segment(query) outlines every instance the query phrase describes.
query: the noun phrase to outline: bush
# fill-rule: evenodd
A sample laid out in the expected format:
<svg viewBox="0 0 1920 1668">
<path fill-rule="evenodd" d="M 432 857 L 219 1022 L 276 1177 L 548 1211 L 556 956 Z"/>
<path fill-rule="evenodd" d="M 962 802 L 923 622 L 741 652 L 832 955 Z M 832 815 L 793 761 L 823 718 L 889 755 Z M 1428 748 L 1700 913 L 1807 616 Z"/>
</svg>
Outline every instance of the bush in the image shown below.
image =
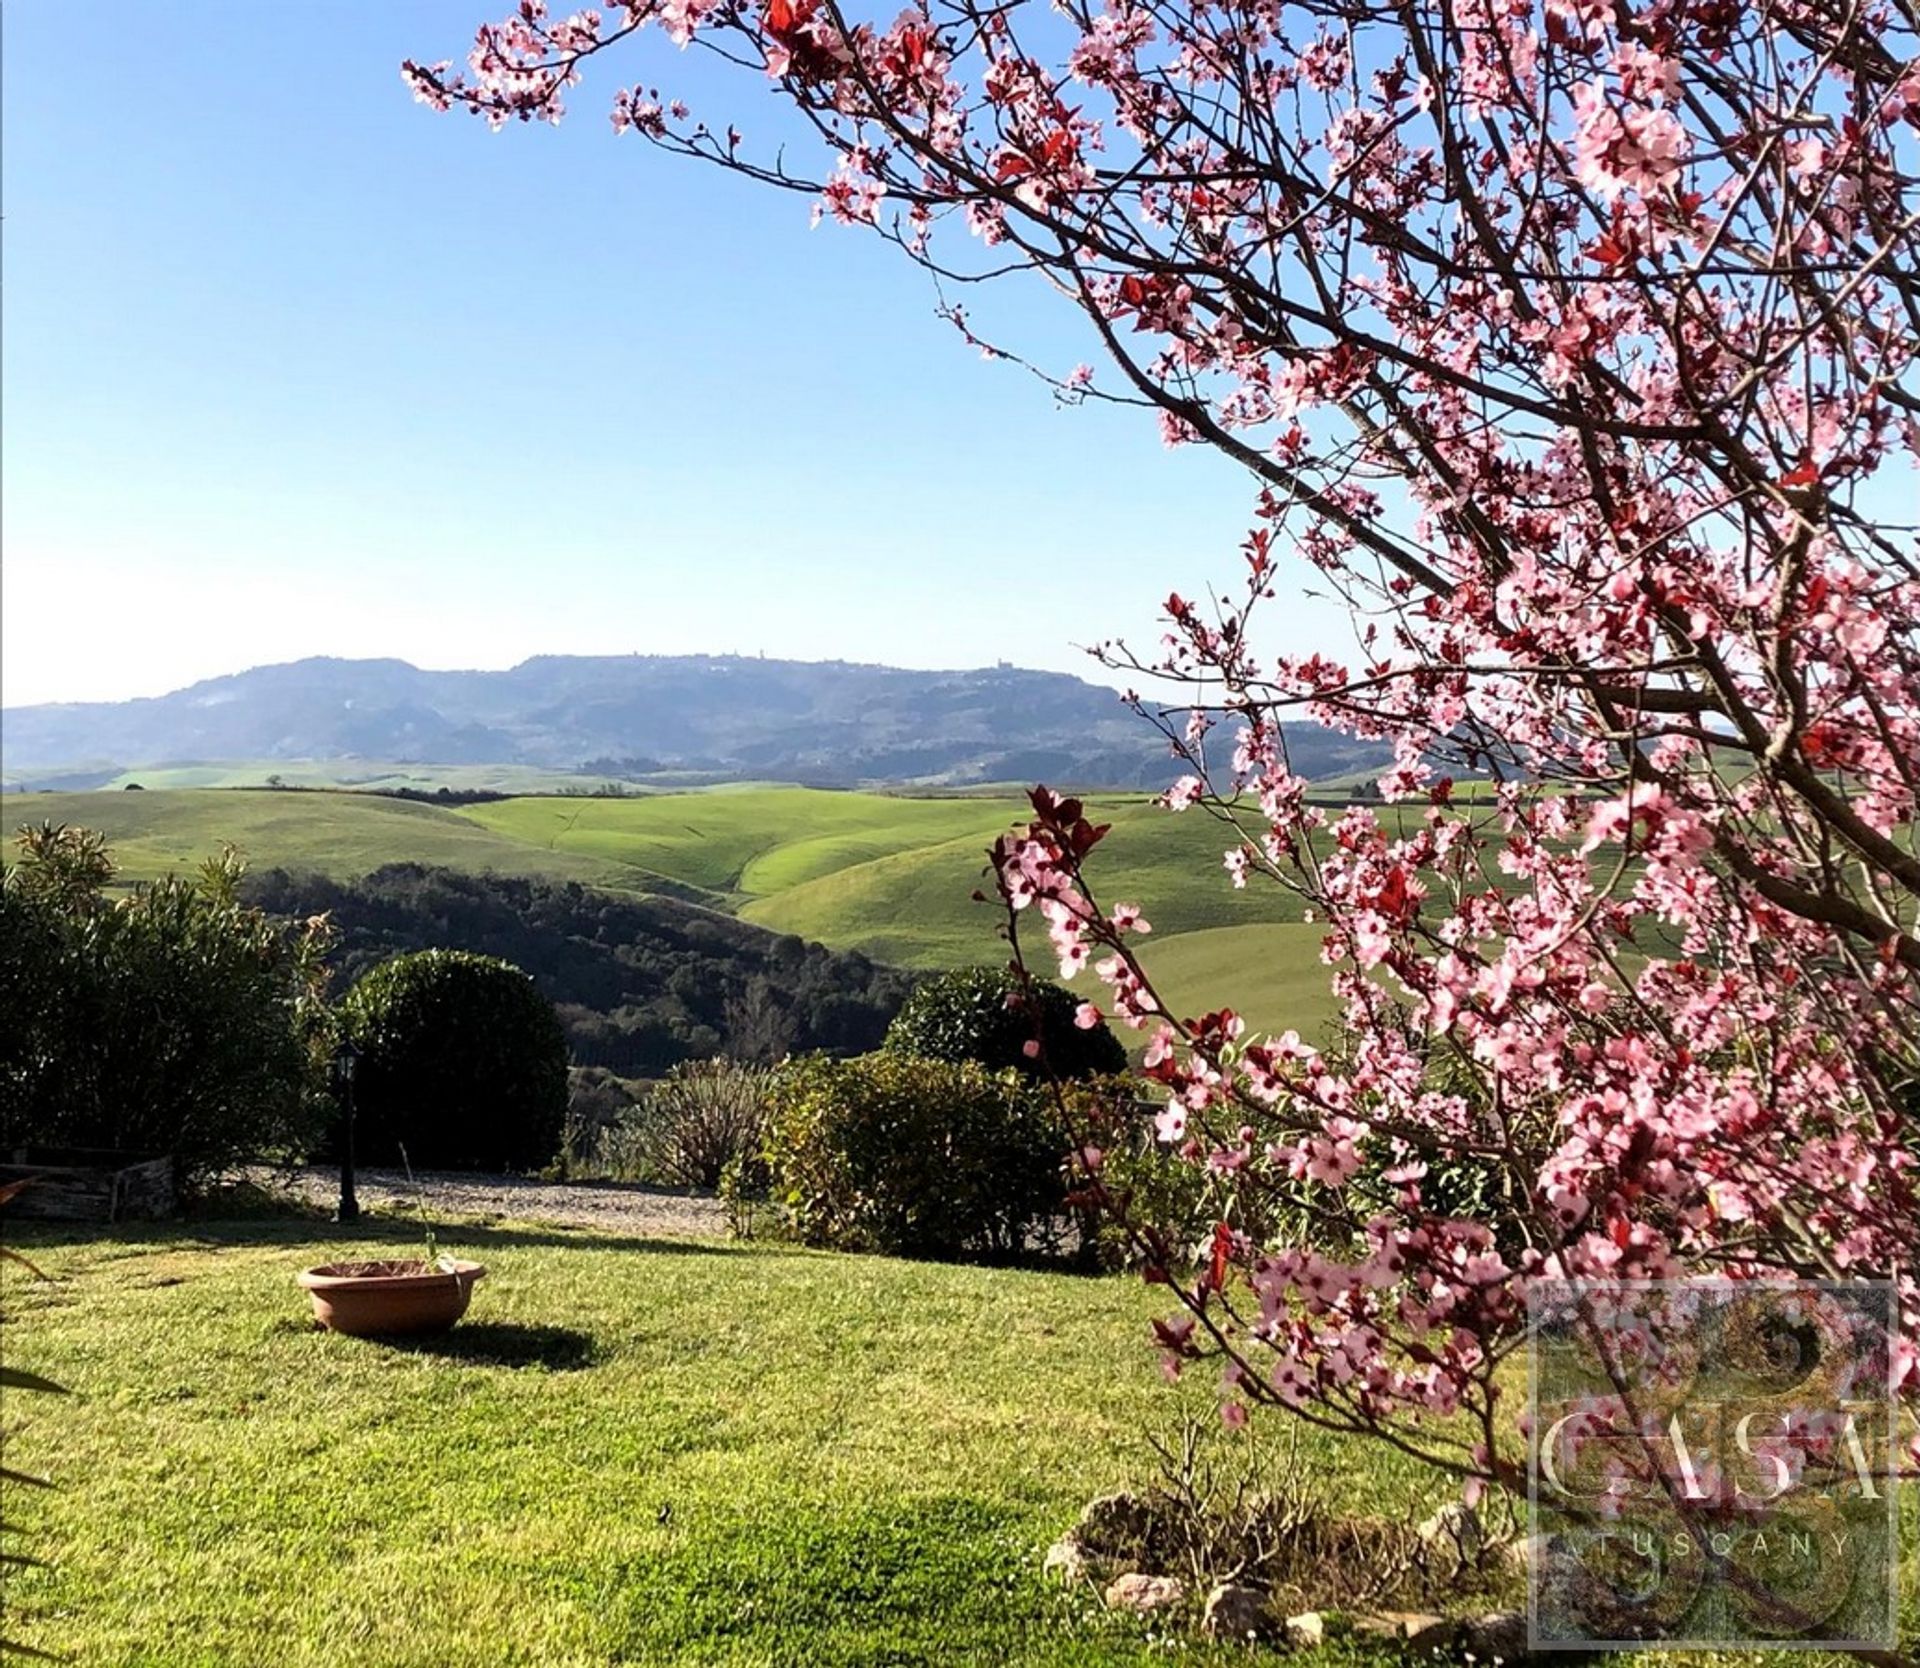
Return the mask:
<svg viewBox="0 0 1920 1668">
<path fill-rule="evenodd" d="M 758 1153 L 764 1138 L 771 1072 L 725 1058 L 679 1064 L 603 1133 L 598 1153 L 606 1172 L 622 1178 L 709 1190 L 717 1189 L 729 1168 Z"/>
<path fill-rule="evenodd" d="M 763 1149 L 743 1153 L 730 1162 L 722 1173 L 717 1192 L 725 1208 L 730 1233 L 737 1238 L 754 1238 L 762 1221 L 769 1212 L 772 1187 L 772 1172 Z"/>
<path fill-rule="evenodd" d="M 1360 1168 L 1348 1181 L 1335 1208 L 1311 1183 L 1291 1177 L 1264 1156 L 1270 1142 L 1290 1140 L 1285 1127 L 1251 1106 L 1245 1110 L 1258 1185 L 1245 1186 L 1246 1172 L 1221 1173 L 1157 1139 L 1154 1125 L 1166 1097 L 1133 1078 L 1107 1078 L 1073 1084 L 1065 1094 L 1069 1134 L 1102 1151 L 1097 1187 L 1084 1189 L 1084 1198 L 1103 1207 L 1088 1212 L 1090 1241 L 1101 1266 L 1125 1269 L 1159 1261 L 1178 1275 L 1204 1259 L 1216 1224 L 1224 1220 L 1259 1244 L 1309 1247 L 1341 1259 L 1365 1255 L 1366 1224 L 1401 1194 L 1403 1183 L 1395 1180 L 1407 1158 L 1383 1144 L 1366 1148 Z M 1492 1158 L 1457 1152 L 1422 1155 L 1421 1206 L 1437 1218 L 1471 1220 L 1489 1227 L 1502 1254 L 1516 1259 L 1524 1249 L 1524 1183 Z M 1458 1078 L 1443 1061 L 1428 1067 L 1428 1080 L 1437 1093 L 1461 1092 Z M 1122 1221 L 1149 1231 L 1144 1247 Z M 1341 1059 L 1342 1043 L 1327 1052 Z"/>
<path fill-rule="evenodd" d="M 1217 1223 L 1224 1219 L 1266 1243 L 1291 1244 L 1302 1224 L 1293 1220 L 1284 1198 L 1264 1193 L 1249 1196 L 1204 1166 L 1195 1164 L 1155 1136 L 1155 1117 L 1165 1104 L 1164 1094 L 1149 1098 L 1148 1086 L 1134 1078 L 1108 1077 L 1075 1084 L 1067 1093 L 1067 1120 L 1072 1135 L 1102 1153 L 1097 1188 L 1083 1184 L 1074 1201 L 1085 1206 L 1083 1218 L 1091 1259 L 1107 1269 L 1129 1269 L 1158 1264 L 1180 1276 L 1203 1259 Z M 1127 1229 L 1145 1230 L 1150 1244 L 1142 1245 Z"/>
<path fill-rule="evenodd" d="M 1008 1261 L 1050 1233 L 1063 1206 L 1066 1141 L 1042 1088 L 1017 1072 L 990 1073 L 972 1062 L 953 1063 L 884 1052 L 846 1062 L 816 1055 L 788 1062 L 774 1074 L 766 1149 L 771 1195 L 790 1231 L 810 1245 L 940 1260 Z"/>
<path fill-rule="evenodd" d="M 602 1149 L 614 1128 L 632 1112 L 641 1097 L 644 1086 L 595 1066 L 583 1066 L 574 1061 L 568 1068 L 569 1101 L 557 1158 L 541 1172 L 555 1180 L 579 1179 L 608 1173 L 603 1164 Z M 564 1032 L 565 1014 L 560 1014 Z"/>
<path fill-rule="evenodd" d="M 1028 987 L 1008 969 L 967 968 L 936 975 L 917 987 L 889 1028 L 883 1047 L 888 1052 L 951 1062 L 971 1061 L 993 1072 L 1013 1068 L 1035 1075 L 1048 1068 L 1060 1077 L 1072 1079 L 1125 1071 L 1126 1050 L 1104 1022 L 1083 1030 L 1074 1023 L 1080 1000 L 1057 983 L 1035 978 Z M 1029 1056 L 1027 1046 L 1036 1040 L 1036 1006 L 1041 1057 Z"/>
<path fill-rule="evenodd" d="M 320 1069 L 324 923 L 281 924 L 237 901 L 243 866 L 231 851 L 206 863 L 195 877 L 170 876 L 115 899 L 105 893 L 115 869 L 101 836 L 89 830 L 44 824 L 19 834 L 20 859 L 0 875 L 0 1150 L 22 1145 L 114 1148 L 173 1155 L 177 1174 L 189 1185 L 235 1162 L 300 1154 L 315 1136 L 324 1117 Z"/>
<path fill-rule="evenodd" d="M 1208 1170 L 1187 1162 L 1156 1138 L 1153 1119 L 1163 1101 L 1147 1100 L 1141 1083 L 1108 1077 L 1078 1085 L 1069 1098 L 1068 1117 L 1074 1135 L 1102 1154 L 1097 1188 L 1084 1179 L 1076 1200 L 1085 1199 L 1084 1230 L 1100 1267 L 1131 1270 L 1159 1260 L 1178 1274 L 1190 1267 L 1219 1217 Z M 1164 1242 L 1151 1249 L 1141 1247 L 1128 1232 L 1128 1227 L 1150 1230 Z"/>
<path fill-rule="evenodd" d="M 429 950 L 395 957 L 366 973 L 340 1005 L 342 1026 L 361 1053 L 355 1090 L 357 1154 L 364 1163 L 396 1163 L 402 1146 L 416 1167 L 534 1171 L 556 1157 L 569 1105 L 566 1041 L 552 1006 L 535 988 L 529 976 L 506 961 L 459 951 Z"/>
</svg>

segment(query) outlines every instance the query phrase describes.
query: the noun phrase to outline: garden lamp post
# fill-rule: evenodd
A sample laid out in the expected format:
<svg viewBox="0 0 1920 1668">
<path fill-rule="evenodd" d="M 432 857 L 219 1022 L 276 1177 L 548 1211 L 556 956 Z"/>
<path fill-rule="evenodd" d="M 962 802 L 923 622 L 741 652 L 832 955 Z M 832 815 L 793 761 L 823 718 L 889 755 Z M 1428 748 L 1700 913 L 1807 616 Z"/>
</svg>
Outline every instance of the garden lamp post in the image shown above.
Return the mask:
<svg viewBox="0 0 1920 1668">
<path fill-rule="evenodd" d="M 360 1052 L 350 1039 L 344 1037 L 335 1050 L 331 1062 L 334 1088 L 344 1110 L 341 1155 L 340 1194 L 336 1220 L 342 1223 L 358 1222 L 360 1213 L 355 1188 L 355 1116 L 354 1085 Z"/>
</svg>

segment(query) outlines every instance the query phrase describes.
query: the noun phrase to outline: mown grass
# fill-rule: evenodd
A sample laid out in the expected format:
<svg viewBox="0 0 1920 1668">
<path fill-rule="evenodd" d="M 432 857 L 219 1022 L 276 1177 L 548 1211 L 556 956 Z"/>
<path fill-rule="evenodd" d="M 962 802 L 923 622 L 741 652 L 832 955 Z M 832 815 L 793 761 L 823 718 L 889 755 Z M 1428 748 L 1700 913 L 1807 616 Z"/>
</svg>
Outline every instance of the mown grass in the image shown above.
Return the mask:
<svg viewBox="0 0 1920 1668">
<path fill-rule="evenodd" d="M 863 1664 L 978 1662 L 1085 1664 L 1166 1660 L 1146 1630 L 1042 1583 L 1039 1557 L 1088 1497 L 1146 1474 L 1145 1433 L 1208 1401 L 1211 1384 L 1163 1385 L 1144 1332 L 1154 1296 L 1133 1281 L 920 1265 L 718 1244 L 628 1241 L 523 1226 L 443 1230 L 442 1244 L 489 1264 L 468 1321 L 442 1341 L 402 1347 L 312 1332 L 293 1271 L 342 1254 L 417 1254 L 402 1223 L 373 1224 L 353 1239 L 324 1224 L 263 1222 L 126 1232 L 92 1243 L 45 1235 L 29 1249 L 54 1282 L 6 1276 L 9 1359 L 71 1386 L 68 1398 L 15 1398 L 6 1410 L 12 1464 L 57 1478 L 58 1490 L 13 1502 L 49 1566 L 13 1578 L 8 1625 L 29 1642 L 92 1665 L 363 1664 L 388 1668 L 639 1662 Z M 1444 1485 L 1326 1440 L 1315 1467 L 1376 1513 L 1423 1510 Z"/>
<path fill-rule="evenodd" d="M 68 1397 L 12 1396 L 3 1410 L 8 1462 L 58 1483 L 7 1501 L 45 1565 L 10 1575 L 3 1631 L 75 1663 L 138 1668 L 447 1668 L 610 1664 L 937 1665 L 1249 1664 L 1269 1657 L 1104 1613 L 1090 1592 L 1055 1589 L 1040 1576 L 1041 1552 L 1091 1495 L 1151 1478 L 1146 1434 L 1210 1412 L 1213 1386 L 1199 1373 L 1168 1389 L 1144 1337 L 1155 1295 L 1128 1280 L 946 1267 L 707 1242 L 622 1239 L 523 1224 L 442 1226 L 442 1244 L 489 1265 L 468 1320 L 444 1339 L 402 1345 L 313 1332 L 293 1271 L 340 1255 L 417 1255 L 407 1224 L 255 1221 L 26 1237 L 49 1282 L 0 1275 L 8 1361 L 66 1383 Z M 1308 1473 L 1335 1511 L 1410 1521 L 1450 1492 L 1390 1449 L 1301 1430 Z M 1350 1640 L 1305 1658 L 1315 1668 L 1385 1668 L 1393 1653 Z M 1758 1668 L 1759 1651 L 1669 1656 L 1673 1668 Z M 1906 1636 L 1913 1632 L 1914 1528 L 1908 1515 Z"/>
</svg>

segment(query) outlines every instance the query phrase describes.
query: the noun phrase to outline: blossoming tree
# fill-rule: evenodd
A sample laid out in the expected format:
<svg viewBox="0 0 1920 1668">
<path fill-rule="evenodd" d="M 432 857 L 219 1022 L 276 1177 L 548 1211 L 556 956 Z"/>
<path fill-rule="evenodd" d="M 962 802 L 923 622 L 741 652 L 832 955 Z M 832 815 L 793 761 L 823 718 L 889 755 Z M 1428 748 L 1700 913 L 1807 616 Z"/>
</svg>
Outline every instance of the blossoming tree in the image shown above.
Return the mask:
<svg viewBox="0 0 1920 1668">
<path fill-rule="evenodd" d="M 1228 883 L 1289 886 L 1315 921 L 1346 1020 L 1339 1049 L 1248 1034 L 1236 1013 L 1170 1013 L 1138 957 L 1139 908 L 1102 900 L 1095 828 L 1078 804 L 1036 792 L 1034 821 L 993 854 L 1016 945 L 1037 917 L 1065 974 L 1093 964 L 1108 1012 L 1144 1031 L 1162 1141 L 1211 1177 L 1219 1225 L 1198 1248 L 1131 1224 L 1174 1307 L 1158 1333 L 1170 1365 L 1217 1360 L 1230 1423 L 1259 1403 L 1384 1437 L 1478 1482 L 1511 1479 L 1497 1369 L 1518 1335 L 1529 1275 L 1811 1274 L 1895 1278 L 1913 1328 L 1920 872 L 1912 831 L 1920 776 L 1920 490 L 1920 12 L 1907 0 L 959 0 L 863 19 L 834 0 L 642 0 L 558 20 L 534 0 L 478 34 L 467 62 L 405 65 L 418 98 L 504 122 L 555 119 L 589 62 L 653 28 L 774 85 L 790 107 L 777 136 L 754 136 L 640 83 L 612 94 L 613 125 L 666 151 L 812 196 L 816 215 L 870 229 L 943 283 L 1045 282 L 1084 320 L 1102 368 L 1049 366 L 942 306 L 975 345 L 1028 366 L 1064 399 L 1127 401 L 1153 413 L 1168 444 L 1214 447 L 1248 471 L 1251 524 L 1232 583 L 1206 604 L 1170 597 L 1162 647 L 1108 659 L 1172 683 L 1142 708 L 1191 766 L 1169 803 L 1220 819 Z M 1379 806 L 1330 813 L 1309 803 L 1278 720 L 1295 711 L 1395 747 Z M 1302 561 L 1351 603 L 1357 635 L 1349 657 L 1263 654 L 1259 617 Z M 1260 1197 L 1283 1196 L 1310 1227 L 1288 1245 L 1248 1230 Z M 1085 1185 L 1125 1214 L 1089 1140 Z M 792 122 L 818 137 L 817 168 L 793 163 Z M 1458 1209 L 1463 1177 L 1497 1212 Z"/>
</svg>

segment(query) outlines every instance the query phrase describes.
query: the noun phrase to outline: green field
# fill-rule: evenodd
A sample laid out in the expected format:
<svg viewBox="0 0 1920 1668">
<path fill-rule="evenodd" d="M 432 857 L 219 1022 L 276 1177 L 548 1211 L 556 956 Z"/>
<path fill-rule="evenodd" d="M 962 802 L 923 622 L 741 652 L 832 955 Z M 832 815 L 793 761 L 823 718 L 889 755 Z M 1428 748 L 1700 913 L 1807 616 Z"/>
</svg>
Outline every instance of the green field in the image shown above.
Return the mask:
<svg viewBox="0 0 1920 1668">
<path fill-rule="evenodd" d="M 961 840 L 977 853 L 1010 823 L 1017 807 L 1008 799 L 931 799 L 785 787 L 741 787 L 623 800 L 525 798 L 467 807 L 460 813 L 495 834 L 564 852 L 627 864 L 740 900 L 763 897 L 885 857 Z"/>
<path fill-rule="evenodd" d="M 274 785 L 357 790 L 480 790 L 507 793 L 588 793 L 605 783 L 617 784 L 623 791 L 640 793 L 698 786 L 712 779 L 701 773 L 661 773 L 643 780 L 516 764 L 430 764 L 365 759 L 310 761 L 266 760 L 144 766 L 126 769 L 25 772 L 21 781 L 9 780 L 5 791 L 82 791 L 119 790 L 131 783 L 147 789 L 214 788 L 262 788 Z"/>
<path fill-rule="evenodd" d="M 460 814 L 497 833 L 579 857 L 627 864 L 723 895 L 745 920 L 901 965 L 929 968 L 1004 960 L 999 906 L 974 901 L 976 890 L 993 895 L 986 847 L 1028 811 L 1021 798 L 925 799 L 783 787 L 716 790 L 635 800 L 556 801 L 528 798 L 466 808 Z M 1297 901 L 1270 885 L 1232 889 L 1220 864 L 1229 833 L 1203 813 L 1170 814 L 1140 795 L 1091 800 L 1088 814 L 1113 825 L 1093 869 L 1102 900 L 1141 902 L 1155 930 L 1142 944 L 1146 964 L 1172 1003 L 1193 1012 L 1232 1003 L 1260 1028 L 1314 1030 L 1333 1012 L 1316 929 L 1302 926 Z M 1038 920 L 1028 949 L 1044 967 L 1046 944 Z"/>
<path fill-rule="evenodd" d="M 408 861 L 554 878 L 644 893 L 672 883 L 760 925 L 905 966 L 927 968 L 1002 961 L 999 908 L 972 900 L 975 890 L 992 891 L 985 850 L 1028 809 L 1018 795 L 923 798 L 785 787 L 741 786 L 621 799 L 526 797 L 450 809 L 363 794 L 177 790 L 9 795 L 0 805 L 9 826 L 46 819 L 96 826 L 109 837 L 125 878 L 136 881 L 193 862 L 230 840 L 258 867 L 283 866 L 351 878 L 387 862 Z M 1219 863 L 1229 832 L 1199 811 L 1170 815 L 1139 795 L 1092 800 L 1089 814 L 1114 825 L 1092 871 L 1102 900 L 1140 902 L 1156 930 L 1143 942 L 1148 966 L 1175 1005 L 1192 1012 L 1233 1004 L 1258 1028 L 1315 1030 L 1332 1011 L 1315 930 L 1303 927 L 1293 898 L 1269 884 L 1233 890 Z M 1036 919 L 1031 952 L 1042 966 L 1046 947 Z"/>
<path fill-rule="evenodd" d="M 70 1662 L 162 1668 L 255 1668 L 266 1662 L 362 1668 L 496 1668 L 503 1664 L 1142 1664 L 1170 1659 L 1166 1643 L 1042 1582 L 1040 1556 L 1089 1497 L 1151 1476 L 1145 1433 L 1170 1431 L 1186 1405 L 1217 1427 L 1212 1374 L 1166 1388 L 1144 1330 L 1164 1302 L 1136 1281 L 914 1264 L 715 1243 L 625 1240 L 532 1226 L 442 1227 L 442 1247 L 489 1265 L 468 1320 L 446 1338 L 406 1348 L 312 1332 L 293 1272 L 341 1256 L 418 1255 L 403 1223 L 260 1222 L 117 1230 L 86 1243 L 51 1235 L 26 1247 L 54 1282 L 4 1274 L 10 1361 L 68 1385 L 70 1397 L 10 1397 L 8 1462 L 59 1484 L 7 1500 L 48 1566 L 11 1576 L 6 1629 Z M 1408 1514 L 1432 1509 L 1446 1483 L 1310 1432 L 1317 1474 L 1355 1511 Z M 1245 1653 L 1192 1649 L 1172 1659 L 1244 1663 Z"/>
<path fill-rule="evenodd" d="M 105 834 L 123 880 L 145 880 L 177 868 L 190 869 L 225 844 L 237 846 L 255 868 L 283 867 L 314 870 L 340 878 L 355 877 L 387 863 L 409 861 L 479 872 L 542 876 L 634 890 L 635 878 L 626 867 L 582 854 L 544 849 L 497 835 L 443 808 L 368 794 L 193 790 L 10 794 L 0 800 L 7 830 L 47 821 L 92 827 Z"/>
<path fill-rule="evenodd" d="M 1338 1010 L 1329 985 L 1331 971 L 1320 962 L 1322 927 L 1295 922 L 1204 929 L 1162 939 L 1156 934 L 1140 945 L 1141 959 L 1155 985 L 1176 1011 L 1185 1015 L 1200 1014 L 1230 1002 L 1255 1029 L 1279 1032 L 1290 1027 L 1315 1044 Z M 1073 983 L 1097 1001 L 1097 980 L 1084 973 Z"/>
</svg>

